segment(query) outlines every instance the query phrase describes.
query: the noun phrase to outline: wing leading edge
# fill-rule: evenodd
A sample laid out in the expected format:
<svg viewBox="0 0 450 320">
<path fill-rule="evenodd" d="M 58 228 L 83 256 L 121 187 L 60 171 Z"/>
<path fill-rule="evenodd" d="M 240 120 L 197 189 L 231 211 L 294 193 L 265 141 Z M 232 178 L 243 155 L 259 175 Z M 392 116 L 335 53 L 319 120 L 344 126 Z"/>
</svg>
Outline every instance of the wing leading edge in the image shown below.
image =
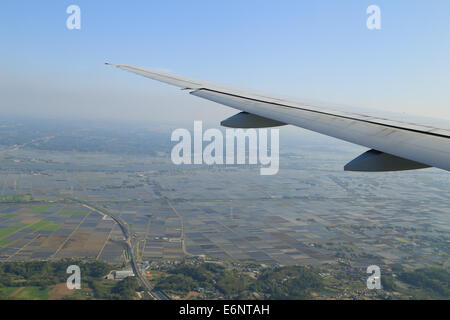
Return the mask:
<svg viewBox="0 0 450 320">
<path fill-rule="evenodd" d="M 276 123 L 289 124 L 297 126 L 369 148 L 374 151 L 357 158 L 346 166 L 346 170 L 367 171 L 385 171 L 408 170 L 429 167 L 435 167 L 450 171 L 450 123 L 438 126 L 414 122 L 399 121 L 385 116 L 374 116 L 364 112 L 324 106 L 318 106 L 268 97 L 209 83 L 134 66 L 109 64 L 123 70 L 127 71 L 188 90 L 192 95 L 222 104 L 268 120 L 272 120 Z M 387 155 L 380 157 L 380 152 Z"/>
</svg>

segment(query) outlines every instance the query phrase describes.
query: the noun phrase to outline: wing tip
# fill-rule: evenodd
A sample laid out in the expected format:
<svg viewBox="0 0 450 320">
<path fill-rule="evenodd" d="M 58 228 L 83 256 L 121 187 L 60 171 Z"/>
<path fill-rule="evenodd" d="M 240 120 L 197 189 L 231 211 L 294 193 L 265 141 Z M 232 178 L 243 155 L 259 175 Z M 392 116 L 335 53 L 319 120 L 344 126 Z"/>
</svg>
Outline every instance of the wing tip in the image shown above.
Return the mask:
<svg viewBox="0 0 450 320">
<path fill-rule="evenodd" d="M 117 67 L 119 65 L 107 62 L 104 62 L 104 64 L 109 66 L 113 66 Z"/>
</svg>

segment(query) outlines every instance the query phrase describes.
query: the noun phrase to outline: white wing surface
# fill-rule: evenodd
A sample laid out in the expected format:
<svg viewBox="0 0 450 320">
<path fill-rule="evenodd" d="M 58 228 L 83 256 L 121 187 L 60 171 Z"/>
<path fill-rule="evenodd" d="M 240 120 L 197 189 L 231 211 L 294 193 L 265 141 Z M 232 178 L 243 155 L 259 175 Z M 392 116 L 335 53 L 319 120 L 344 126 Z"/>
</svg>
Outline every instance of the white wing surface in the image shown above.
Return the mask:
<svg viewBox="0 0 450 320">
<path fill-rule="evenodd" d="M 113 65 L 115 67 L 188 90 L 192 95 L 212 101 L 243 111 L 243 113 L 226 120 L 221 124 L 232 127 L 267 127 L 288 124 L 293 125 L 363 146 L 372 149 L 344 166 L 347 171 L 392 171 L 417 169 L 429 167 L 435 167 L 450 171 L 450 121 L 441 120 L 433 122 L 417 121 L 408 121 L 386 115 L 379 112 L 375 115 L 369 112 L 357 111 L 353 108 L 318 106 L 313 104 L 289 101 L 264 96 L 205 82 L 165 73 L 127 65 Z"/>
</svg>

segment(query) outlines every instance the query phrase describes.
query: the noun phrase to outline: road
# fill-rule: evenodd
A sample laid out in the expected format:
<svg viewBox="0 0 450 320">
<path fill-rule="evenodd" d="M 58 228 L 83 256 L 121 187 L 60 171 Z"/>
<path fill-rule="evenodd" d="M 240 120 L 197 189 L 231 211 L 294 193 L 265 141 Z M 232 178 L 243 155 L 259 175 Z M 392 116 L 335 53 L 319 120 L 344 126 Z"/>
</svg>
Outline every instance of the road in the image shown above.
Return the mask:
<svg viewBox="0 0 450 320">
<path fill-rule="evenodd" d="M 186 248 L 185 239 L 185 235 L 184 220 L 183 218 L 173 206 L 169 200 L 167 199 L 166 199 L 169 206 L 178 218 L 179 218 L 181 226 L 181 239 L 180 237 L 182 249 L 185 256 L 191 256 L 191 254 L 187 252 Z"/>
<path fill-rule="evenodd" d="M 134 274 L 150 296 L 151 297 L 156 300 L 169 300 L 169 297 L 163 293 L 154 289 L 154 288 L 150 283 L 145 275 L 141 271 L 137 263 L 136 252 L 137 248 L 136 243 L 133 238 L 129 227 L 127 223 L 121 218 L 109 212 L 107 212 L 92 205 L 76 199 L 70 199 L 73 201 L 79 203 L 83 206 L 88 209 L 110 217 L 119 225 L 125 238 L 125 242 L 130 258 L 130 263 L 132 267 Z"/>
</svg>

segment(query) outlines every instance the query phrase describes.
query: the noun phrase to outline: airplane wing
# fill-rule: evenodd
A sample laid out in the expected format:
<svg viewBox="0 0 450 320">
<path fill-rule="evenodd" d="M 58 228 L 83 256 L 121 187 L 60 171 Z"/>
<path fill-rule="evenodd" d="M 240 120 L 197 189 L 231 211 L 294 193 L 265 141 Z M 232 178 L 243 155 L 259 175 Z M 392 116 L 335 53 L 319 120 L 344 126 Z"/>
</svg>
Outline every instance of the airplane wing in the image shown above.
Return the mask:
<svg viewBox="0 0 450 320">
<path fill-rule="evenodd" d="M 289 101 L 246 92 L 210 83 L 128 65 L 120 65 L 105 63 L 124 70 L 188 90 L 190 94 L 202 98 L 243 111 L 236 115 L 222 122 L 223 126 L 238 128 L 253 128 L 272 127 L 290 124 L 366 147 L 370 149 L 347 164 L 344 169 L 348 171 L 391 171 L 408 170 L 434 167 L 450 171 L 450 122 L 441 121 L 439 125 L 407 121 L 392 118 L 383 115 L 379 116 L 352 109 L 318 106 L 313 104 Z"/>
</svg>

